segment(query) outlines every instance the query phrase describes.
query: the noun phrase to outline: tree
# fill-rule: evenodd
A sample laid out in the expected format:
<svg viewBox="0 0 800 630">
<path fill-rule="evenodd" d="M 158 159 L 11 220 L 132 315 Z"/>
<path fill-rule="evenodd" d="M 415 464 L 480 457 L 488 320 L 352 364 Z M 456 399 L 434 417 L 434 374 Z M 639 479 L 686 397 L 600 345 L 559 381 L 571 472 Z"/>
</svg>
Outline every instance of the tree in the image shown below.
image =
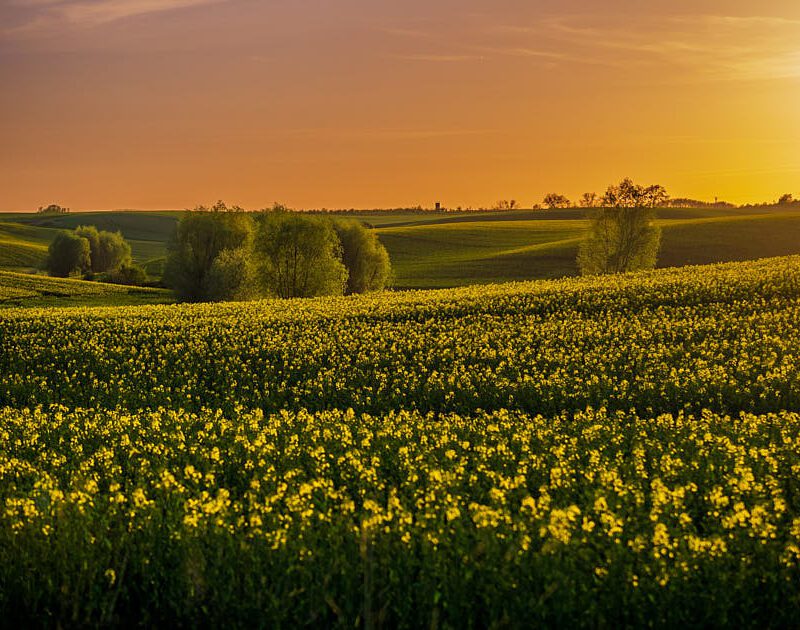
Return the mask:
<svg viewBox="0 0 800 630">
<path fill-rule="evenodd" d="M 88 240 L 71 231 L 62 231 L 57 234 L 49 246 L 46 264 L 49 274 L 58 277 L 67 277 L 76 272 L 82 272 L 90 269 L 90 246 Z"/>
<path fill-rule="evenodd" d="M 629 179 L 625 179 L 618 185 L 609 187 L 603 199 L 604 206 L 592 216 L 589 233 L 579 247 L 578 264 L 583 275 L 614 273 L 653 268 L 656 263 L 661 237 L 661 229 L 654 224 L 655 208 L 666 196 L 666 192 L 660 185 L 644 188 L 636 185 Z"/>
<path fill-rule="evenodd" d="M 259 218 L 254 249 L 260 268 L 261 283 L 267 293 L 285 298 L 308 297 L 327 295 L 343 295 L 347 281 L 348 271 L 342 262 L 341 245 L 331 222 L 323 218 L 282 211 L 267 211 Z"/>
<path fill-rule="evenodd" d="M 99 232 L 95 226 L 88 225 L 90 226 L 80 226 L 75 229 L 75 234 L 85 239 L 89 242 L 90 250 L 90 266 L 91 271 L 101 271 L 95 267 L 95 260 L 99 260 Z"/>
<path fill-rule="evenodd" d="M 363 224 L 355 220 L 335 220 L 333 225 L 341 244 L 342 252 L 342 260 L 348 272 L 348 276 L 345 294 L 365 293 L 382 290 L 388 282 L 391 272 L 391 267 L 388 252 L 380 242 L 375 232 L 366 228 Z"/>
<path fill-rule="evenodd" d="M 497 202 L 493 208 L 495 210 L 513 210 L 519 207 L 518 201 L 513 199 L 509 200 L 504 199 Z"/>
<path fill-rule="evenodd" d="M 175 291 L 179 299 L 186 301 L 200 301 L 208 299 L 207 288 L 207 278 L 214 262 L 221 252 L 229 249 L 250 248 L 254 230 L 252 217 L 237 207 L 228 208 L 224 203 L 218 202 L 211 209 L 201 206 L 192 211 L 188 211 L 179 222 L 168 246 L 168 252 L 164 273 L 164 282 Z"/>
<path fill-rule="evenodd" d="M 626 178 L 616 185 L 609 186 L 602 200 L 602 205 L 606 207 L 620 207 L 641 208 L 646 207 L 653 208 L 665 205 L 669 197 L 664 187 L 660 185 L 652 185 L 647 187 L 636 185 L 630 178 Z"/>
<path fill-rule="evenodd" d="M 592 208 L 597 206 L 598 202 L 598 197 L 597 193 L 593 192 L 587 192 L 582 195 L 579 203 L 581 207 L 588 208 Z"/>
<path fill-rule="evenodd" d="M 559 194 L 554 193 L 550 193 L 544 197 L 543 203 L 546 207 L 550 209 L 563 208 L 567 208 L 571 205 L 569 200 L 566 196 Z"/>
<path fill-rule="evenodd" d="M 90 245 L 91 271 L 95 273 L 109 272 L 131 264 L 131 249 L 120 232 L 98 231 L 95 226 L 80 226 L 74 231 L 77 235 L 87 239 Z"/>
<path fill-rule="evenodd" d="M 793 195 L 788 193 L 781 196 L 778 201 L 778 205 L 791 205 L 796 202 L 795 201 Z"/>
<path fill-rule="evenodd" d="M 216 257 L 209 271 L 206 281 L 206 297 L 213 301 L 244 301 L 257 298 L 258 294 L 257 272 L 250 249 L 246 247 L 242 247 L 235 249 L 225 249 Z"/>
<path fill-rule="evenodd" d="M 65 214 L 69 212 L 69 208 L 65 208 L 60 206 L 56 204 L 51 204 L 45 207 L 39 207 L 37 212 L 40 214 Z"/>
<path fill-rule="evenodd" d="M 112 271 L 131 264 L 131 247 L 125 240 L 120 232 L 113 233 L 106 231 L 99 231 L 99 237 L 98 250 L 92 257 L 92 266 L 94 271 L 103 272 Z"/>
</svg>

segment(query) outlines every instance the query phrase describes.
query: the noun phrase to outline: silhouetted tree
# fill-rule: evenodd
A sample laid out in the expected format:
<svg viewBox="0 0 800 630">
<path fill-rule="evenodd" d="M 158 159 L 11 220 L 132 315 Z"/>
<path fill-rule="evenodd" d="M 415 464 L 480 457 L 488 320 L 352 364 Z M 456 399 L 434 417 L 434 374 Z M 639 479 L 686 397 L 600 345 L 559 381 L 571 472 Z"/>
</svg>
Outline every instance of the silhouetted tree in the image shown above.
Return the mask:
<svg viewBox="0 0 800 630">
<path fill-rule="evenodd" d="M 334 221 L 333 225 L 341 244 L 342 252 L 342 260 L 348 272 L 348 277 L 345 294 L 364 293 L 381 290 L 387 285 L 391 272 L 391 267 L 388 252 L 380 242 L 375 232 L 366 228 L 361 222 L 354 220 L 344 220 L 340 219 Z"/>
<path fill-rule="evenodd" d="M 519 203 L 515 199 L 508 200 L 504 199 L 497 202 L 493 208 L 495 210 L 513 210 L 519 208 Z"/>
<path fill-rule="evenodd" d="M 795 201 L 793 195 L 788 193 L 781 196 L 778 201 L 778 205 L 792 205 Z"/>
<path fill-rule="evenodd" d="M 602 205 L 608 207 L 625 207 L 640 208 L 647 207 L 652 208 L 665 205 L 669 197 L 664 187 L 660 185 L 642 186 L 636 185 L 629 177 L 622 180 L 619 184 L 610 186 L 603 197 Z"/>
<path fill-rule="evenodd" d="M 41 214 L 65 214 L 69 212 L 69 208 L 62 207 L 56 204 L 51 204 L 45 207 L 39 207 L 37 212 Z"/>
<path fill-rule="evenodd" d="M 84 272 L 90 268 L 90 246 L 88 240 L 78 235 L 73 231 L 64 231 L 57 234 L 49 246 L 46 266 L 50 275 L 58 277 L 67 277 L 77 272 Z"/>
<path fill-rule="evenodd" d="M 599 199 L 597 193 L 593 192 L 587 192 L 582 195 L 579 203 L 581 207 L 588 208 L 592 208 L 597 206 Z"/>
<path fill-rule="evenodd" d="M 176 227 L 176 231 L 168 246 L 168 253 L 164 273 L 164 283 L 175 291 L 179 299 L 186 301 L 200 301 L 209 299 L 207 281 L 208 275 L 217 257 L 226 250 L 250 247 L 253 235 L 253 218 L 236 206 L 229 208 L 219 201 L 212 209 L 201 206 L 186 213 Z"/>
<path fill-rule="evenodd" d="M 625 179 L 618 185 L 609 187 L 603 199 L 604 206 L 592 215 L 589 233 L 579 248 L 578 263 L 582 274 L 587 275 L 614 273 L 653 268 L 656 263 L 661 237 L 661 229 L 654 224 L 656 207 L 666 196 L 666 191 L 660 186 L 644 188 L 636 185 L 629 179 Z"/>
<path fill-rule="evenodd" d="M 562 208 L 566 208 L 570 206 L 570 200 L 566 196 L 559 194 L 554 193 L 550 193 L 544 197 L 543 203 L 547 208 L 551 209 Z"/>
<path fill-rule="evenodd" d="M 259 219 L 254 248 L 260 271 L 262 286 L 266 292 L 283 298 L 310 297 L 325 295 L 343 295 L 349 273 L 342 262 L 341 244 L 331 222 L 321 217 L 282 211 L 264 212 Z"/>
</svg>

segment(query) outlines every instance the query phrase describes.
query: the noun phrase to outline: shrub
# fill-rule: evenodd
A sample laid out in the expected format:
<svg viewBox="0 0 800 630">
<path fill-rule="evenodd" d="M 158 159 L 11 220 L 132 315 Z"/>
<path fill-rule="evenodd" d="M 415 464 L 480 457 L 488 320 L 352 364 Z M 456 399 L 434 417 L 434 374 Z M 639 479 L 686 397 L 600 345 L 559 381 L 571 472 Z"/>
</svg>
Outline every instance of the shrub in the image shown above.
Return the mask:
<svg viewBox="0 0 800 630">
<path fill-rule="evenodd" d="M 140 266 L 132 263 L 120 265 L 120 267 L 108 273 L 105 281 L 115 284 L 135 286 L 144 286 L 148 280 L 147 272 Z"/>
<path fill-rule="evenodd" d="M 360 222 L 353 220 L 336 220 L 333 225 L 341 243 L 342 251 L 342 260 L 348 271 L 348 277 L 345 294 L 364 293 L 382 290 L 388 283 L 391 272 L 391 267 L 388 252 L 380 242 L 375 232 L 368 229 Z"/>
<path fill-rule="evenodd" d="M 87 239 L 69 231 L 64 231 L 57 234 L 49 246 L 46 266 L 50 276 L 67 277 L 74 273 L 88 270 L 90 266 L 90 245 Z"/>
</svg>

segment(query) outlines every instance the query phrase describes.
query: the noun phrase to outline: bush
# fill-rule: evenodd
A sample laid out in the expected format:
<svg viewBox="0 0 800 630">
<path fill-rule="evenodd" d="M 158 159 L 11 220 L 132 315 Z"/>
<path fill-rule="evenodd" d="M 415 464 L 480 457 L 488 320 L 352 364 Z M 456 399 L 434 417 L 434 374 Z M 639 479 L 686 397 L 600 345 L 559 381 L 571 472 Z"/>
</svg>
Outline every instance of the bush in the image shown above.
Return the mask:
<svg viewBox="0 0 800 630">
<path fill-rule="evenodd" d="M 120 232 L 98 231 L 95 226 L 79 226 L 74 232 L 88 241 L 90 248 L 91 271 L 95 273 L 101 273 L 115 270 L 131 264 L 131 248 Z"/>
<path fill-rule="evenodd" d="M 235 208 L 230 209 L 221 202 L 210 209 L 201 207 L 185 214 L 176 227 L 176 232 L 168 247 L 168 253 L 164 271 L 164 283 L 174 290 L 178 298 L 184 301 L 201 301 L 209 299 L 207 292 L 208 286 L 208 275 L 217 257 L 224 251 L 230 249 L 249 249 L 252 242 L 253 222 L 251 217 Z"/>
<path fill-rule="evenodd" d="M 244 301 L 258 297 L 257 276 L 256 269 L 249 250 L 245 248 L 223 250 L 213 262 L 206 279 L 206 296 L 213 301 Z"/>
<path fill-rule="evenodd" d="M 148 276 L 144 269 L 138 265 L 132 263 L 125 264 L 107 274 L 106 281 L 115 284 L 134 286 L 144 286 L 148 281 Z"/>
<path fill-rule="evenodd" d="M 46 266 L 50 276 L 67 277 L 74 273 L 88 270 L 91 264 L 90 253 L 90 244 L 87 239 L 69 231 L 64 231 L 57 234 L 49 246 Z"/>
<path fill-rule="evenodd" d="M 326 219 L 278 210 L 262 213 L 256 237 L 255 252 L 259 259 L 261 282 L 266 292 L 283 298 L 310 297 L 326 295 L 343 295 L 349 274 L 342 260 L 342 247 L 331 222 Z"/>
<path fill-rule="evenodd" d="M 364 293 L 382 290 L 388 283 L 391 273 L 391 267 L 388 252 L 380 242 L 375 232 L 368 229 L 360 222 L 353 220 L 336 220 L 333 224 L 340 241 L 342 249 L 342 261 L 348 271 L 348 278 L 346 288 L 346 294 Z"/>
</svg>

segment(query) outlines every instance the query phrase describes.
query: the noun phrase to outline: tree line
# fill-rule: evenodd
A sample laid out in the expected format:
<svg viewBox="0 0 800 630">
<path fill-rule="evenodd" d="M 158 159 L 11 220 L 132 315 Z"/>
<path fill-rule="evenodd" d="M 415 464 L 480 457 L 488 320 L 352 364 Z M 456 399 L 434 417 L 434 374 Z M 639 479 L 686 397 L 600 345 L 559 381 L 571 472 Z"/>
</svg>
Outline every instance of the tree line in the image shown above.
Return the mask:
<svg viewBox="0 0 800 630">
<path fill-rule="evenodd" d="M 269 296 L 289 298 L 352 294 L 383 290 L 390 281 L 391 267 L 388 253 L 375 234 L 359 221 L 293 212 L 281 206 L 253 213 L 219 202 L 211 208 L 199 207 L 182 217 L 170 242 L 164 273 L 164 281 L 182 301 L 213 301 L 246 300 Z"/>
</svg>

